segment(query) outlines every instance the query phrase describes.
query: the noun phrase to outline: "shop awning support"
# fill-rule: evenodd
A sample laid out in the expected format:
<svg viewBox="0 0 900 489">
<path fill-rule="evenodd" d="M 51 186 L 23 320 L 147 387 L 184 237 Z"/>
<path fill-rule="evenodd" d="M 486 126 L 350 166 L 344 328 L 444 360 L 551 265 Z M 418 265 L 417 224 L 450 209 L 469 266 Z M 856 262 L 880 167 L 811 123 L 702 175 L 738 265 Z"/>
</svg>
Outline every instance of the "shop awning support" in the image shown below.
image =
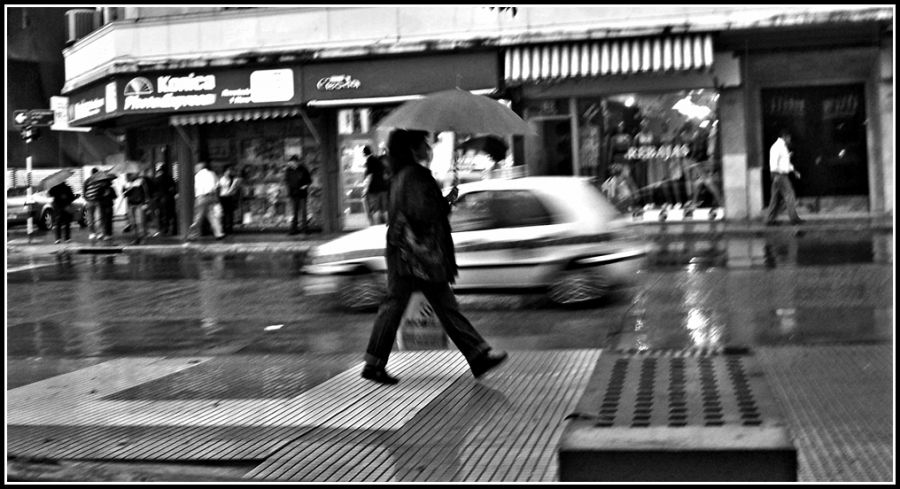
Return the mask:
<svg viewBox="0 0 900 489">
<path fill-rule="evenodd" d="M 198 148 L 196 142 L 192 140 L 192 138 L 186 133 L 181 125 L 174 125 L 175 129 L 186 145 L 190 148 L 193 153 L 197 154 Z"/>
<path fill-rule="evenodd" d="M 304 122 L 315 140 L 317 145 L 321 145 L 321 139 L 314 125 L 308 116 L 305 110 L 301 109 L 299 112 Z"/>
</svg>

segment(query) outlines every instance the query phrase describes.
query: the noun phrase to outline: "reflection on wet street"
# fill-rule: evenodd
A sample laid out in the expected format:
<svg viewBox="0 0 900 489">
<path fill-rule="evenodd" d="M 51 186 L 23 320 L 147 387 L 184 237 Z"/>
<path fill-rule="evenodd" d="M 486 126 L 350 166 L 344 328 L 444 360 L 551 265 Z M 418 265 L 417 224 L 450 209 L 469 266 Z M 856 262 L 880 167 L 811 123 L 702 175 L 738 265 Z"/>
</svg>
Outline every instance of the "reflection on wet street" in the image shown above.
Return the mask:
<svg viewBox="0 0 900 489">
<path fill-rule="evenodd" d="M 568 309 L 551 306 L 541 295 L 460 295 L 462 310 L 496 347 L 507 349 L 614 348 L 682 348 L 883 341 L 892 340 L 893 296 L 892 286 L 893 236 L 890 232 L 796 233 L 787 228 L 750 236 L 655 236 L 646 269 L 639 272 L 639 283 L 587 308 Z M 375 312 L 352 313 L 339 308 L 321 278 L 301 275 L 302 253 L 194 254 L 125 254 L 93 255 L 66 253 L 39 257 L 8 256 L 8 356 L 23 358 L 41 356 L 82 358 L 120 355 L 269 353 L 358 354 L 365 349 Z M 407 335 L 399 342 L 404 349 L 416 349 L 415 338 Z M 426 340 L 439 347 L 454 348 L 432 336 Z"/>
</svg>

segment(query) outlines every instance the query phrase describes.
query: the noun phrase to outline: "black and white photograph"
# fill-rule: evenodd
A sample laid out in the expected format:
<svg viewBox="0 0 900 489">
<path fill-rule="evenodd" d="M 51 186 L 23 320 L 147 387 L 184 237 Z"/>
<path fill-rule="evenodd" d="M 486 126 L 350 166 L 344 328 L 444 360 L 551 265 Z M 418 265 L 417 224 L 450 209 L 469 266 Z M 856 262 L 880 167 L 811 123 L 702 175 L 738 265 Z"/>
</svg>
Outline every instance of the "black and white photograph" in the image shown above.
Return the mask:
<svg viewBox="0 0 900 489">
<path fill-rule="evenodd" d="M 895 373 L 895 4 L 194 4 L 6 4 L 5 448 L 7 484 L 498 484 L 895 484 Z"/>
</svg>

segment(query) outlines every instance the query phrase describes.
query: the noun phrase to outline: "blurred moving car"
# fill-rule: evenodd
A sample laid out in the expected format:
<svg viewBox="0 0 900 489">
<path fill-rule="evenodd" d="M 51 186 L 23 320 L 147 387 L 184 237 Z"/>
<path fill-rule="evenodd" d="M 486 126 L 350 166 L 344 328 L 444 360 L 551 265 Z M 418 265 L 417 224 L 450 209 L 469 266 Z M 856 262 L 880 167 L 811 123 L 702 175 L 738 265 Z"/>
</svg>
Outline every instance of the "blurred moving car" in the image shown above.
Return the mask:
<svg viewBox="0 0 900 489">
<path fill-rule="evenodd" d="M 635 238 L 628 221 L 600 192 L 594 179 L 583 177 L 527 177 L 507 180 L 486 180 L 459 185 L 459 197 L 450 218 L 459 272 L 454 289 L 457 293 L 545 291 L 553 302 L 565 305 L 584 303 L 605 296 L 613 287 L 630 283 L 644 263 L 648 246 Z M 332 290 L 337 291 L 340 305 L 353 309 L 368 309 L 380 303 L 386 291 L 385 225 L 376 225 L 340 237 L 311 249 L 303 269 L 305 273 L 332 277 Z"/>
<path fill-rule="evenodd" d="M 14 187 L 6 189 L 7 224 L 25 224 L 30 214 L 35 224 L 40 230 L 48 230 L 52 228 L 55 212 L 52 207 L 52 198 L 44 191 L 32 191 L 32 205 L 26 204 L 27 187 Z M 81 194 L 75 194 L 76 198 L 73 204 L 77 210 L 74 219 L 82 227 L 87 227 L 86 202 Z"/>
</svg>

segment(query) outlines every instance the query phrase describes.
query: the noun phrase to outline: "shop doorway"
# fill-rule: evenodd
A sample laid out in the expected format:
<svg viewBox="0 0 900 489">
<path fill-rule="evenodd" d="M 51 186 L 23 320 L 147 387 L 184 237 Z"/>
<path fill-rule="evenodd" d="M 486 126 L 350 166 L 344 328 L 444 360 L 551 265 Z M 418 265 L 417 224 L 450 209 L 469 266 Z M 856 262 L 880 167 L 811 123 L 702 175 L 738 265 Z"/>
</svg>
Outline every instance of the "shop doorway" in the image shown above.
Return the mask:
<svg viewBox="0 0 900 489">
<path fill-rule="evenodd" d="M 771 182 L 768 151 L 781 129 L 788 129 L 792 136 L 792 163 L 802 177 L 793 181 L 801 209 L 813 213 L 867 212 L 869 208 L 868 160 L 865 119 L 865 96 L 863 84 L 845 85 L 796 87 L 763 90 L 761 94 L 763 121 L 763 166 L 764 202 L 769 203 Z"/>
<path fill-rule="evenodd" d="M 536 136 L 530 137 L 531 141 L 526 142 L 526 152 L 530 152 L 536 157 L 532 160 L 530 173 L 537 175 L 573 175 L 573 161 L 571 123 L 568 115 L 562 116 L 552 116 L 534 117 L 529 120 L 536 132 Z"/>
</svg>

